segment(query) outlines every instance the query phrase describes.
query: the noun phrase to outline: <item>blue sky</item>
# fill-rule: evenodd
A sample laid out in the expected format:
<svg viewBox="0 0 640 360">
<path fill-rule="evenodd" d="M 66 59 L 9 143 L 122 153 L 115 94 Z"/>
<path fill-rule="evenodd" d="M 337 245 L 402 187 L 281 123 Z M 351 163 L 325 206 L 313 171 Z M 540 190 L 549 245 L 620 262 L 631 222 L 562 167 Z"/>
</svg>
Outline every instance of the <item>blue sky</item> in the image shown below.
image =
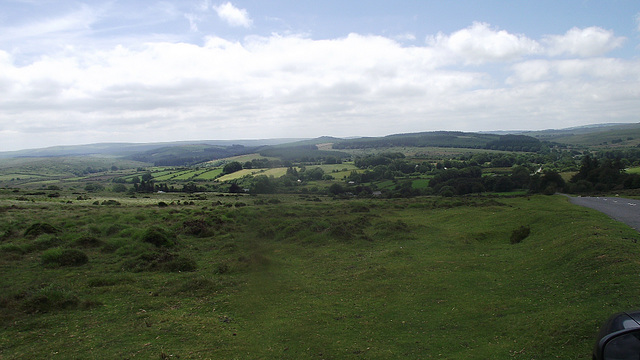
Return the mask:
<svg viewBox="0 0 640 360">
<path fill-rule="evenodd" d="M 561 128 L 598 123 L 640 122 L 640 2 L 634 0 L 582 1 L 409 1 L 210 1 L 88 1 L 4 0 L 0 5 L 0 151 L 101 142 L 145 142 L 185 140 L 336 136 L 376 136 L 402 132 L 441 130 L 481 131 Z"/>
</svg>

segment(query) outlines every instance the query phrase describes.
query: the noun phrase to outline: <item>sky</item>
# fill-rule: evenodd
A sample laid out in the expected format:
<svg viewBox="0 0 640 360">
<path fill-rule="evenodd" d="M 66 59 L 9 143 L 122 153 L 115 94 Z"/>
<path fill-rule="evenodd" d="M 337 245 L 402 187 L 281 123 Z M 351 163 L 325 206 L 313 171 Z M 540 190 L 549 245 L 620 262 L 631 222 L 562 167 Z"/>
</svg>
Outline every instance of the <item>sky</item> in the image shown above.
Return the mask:
<svg viewBox="0 0 640 360">
<path fill-rule="evenodd" d="M 591 124 L 640 122 L 640 0 L 448 0 L 370 0 L 366 1 L 246 0 L 114 0 L 110 1 L 2 0 L 0 7 L 0 151 L 107 142 L 159 142 L 163 141 L 374 136 L 436 130 L 475 131 L 557 129 Z"/>
</svg>

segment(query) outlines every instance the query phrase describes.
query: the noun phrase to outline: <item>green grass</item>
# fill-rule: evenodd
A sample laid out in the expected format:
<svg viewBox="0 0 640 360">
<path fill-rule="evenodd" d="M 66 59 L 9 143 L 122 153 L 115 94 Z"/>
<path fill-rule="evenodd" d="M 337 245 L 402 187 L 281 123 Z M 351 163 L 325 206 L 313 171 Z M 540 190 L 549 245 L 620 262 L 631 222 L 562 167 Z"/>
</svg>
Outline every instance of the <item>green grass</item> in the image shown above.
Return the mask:
<svg viewBox="0 0 640 360">
<path fill-rule="evenodd" d="M 424 189 L 428 187 L 430 179 L 417 179 L 412 181 L 412 186 L 415 189 Z"/>
<path fill-rule="evenodd" d="M 210 180 L 214 179 L 220 175 L 221 173 L 222 175 L 222 169 L 220 168 L 214 168 L 200 173 L 197 177 L 196 175 L 195 179 L 202 180 Z"/>
<path fill-rule="evenodd" d="M 10 192 L 0 194 L 0 272 L 0 330 L 0 358 L 165 358 L 382 359 L 397 358 L 420 359 L 588 359 L 599 326 L 611 313 L 636 307 L 639 294 L 637 232 L 592 210 L 571 205 L 565 197 L 481 197 L 380 200 L 334 200 L 322 197 L 319 202 L 295 195 L 227 197 L 195 201 L 194 205 L 178 205 L 179 196 L 164 194 L 164 201 L 175 205 L 157 207 L 157 199 L 117 199 L 123 205 L 115 207 L 47 202 L 15 203 Z M 59 256 L 68 248 L 86 253 L 89 262 L 72 266 L 49 266 L 41 261 Z M 49 223 L 58 233 L 25 237 L 25 231 L 35 223 Z M 151 229 L 157 228 L 171 240 L 170 248 L 145 242 Z M 509 243 L 512 232 L 527 225 L 531 233 L 518 244 Z"/>
<path fill-rule="evenodd" d="M 167 173 L 163 172 L 156 177 L 154 173 L 154 179 L 155 181 L 159 181 L 176 180 L 182 178 L 187 179 L 194 174 L 194 170 L 181 170 L 179 171 L 171 171 Z"/>
</svg>

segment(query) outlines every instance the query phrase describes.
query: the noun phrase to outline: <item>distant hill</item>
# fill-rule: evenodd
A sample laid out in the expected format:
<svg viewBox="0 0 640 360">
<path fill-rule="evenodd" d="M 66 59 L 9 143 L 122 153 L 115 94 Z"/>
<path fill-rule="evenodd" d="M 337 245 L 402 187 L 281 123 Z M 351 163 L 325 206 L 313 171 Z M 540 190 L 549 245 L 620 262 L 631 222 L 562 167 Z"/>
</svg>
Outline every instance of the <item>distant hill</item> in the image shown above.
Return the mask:
<svg viewBox="0 0 640 360">
<path fill-rule="evenodd" d="M 313 159 L 344 158 L 350 155 L 339 150 L 396 147 L 436 147 L 486 149 L 512 151 L 538 151 L 544 142 L 551 142 L 578 147 L 600 149 L 627 147 L 640 147 L 640 122 L 632 124 L 598 124 L 564 129 L 535 131 L 462 132 L 454 131 L 440 131 L 397 134 L 379 137 L 336 138 L 327 136 L 310 139 L 215 140 L 166 142 L 140 144 L 134 143 L 106 143 L 70 146 L 63 146 L 7 152 L 0 152 L 0 159 L 96 156 L 116 158 L 164 166 L 176 166 L 191 165 L 207 161 L 252 153 L 259 153 L 263 156 L 274 156 L 285 160 L 293 157 Z"/>
<path fill-rule="evenodd" d="M 640 123 L 618 123 L 614 124 L 598 124 L 560 129 L 552 129 L 536 131 L 503 131 L 487 132 L 485 133 L 502 135 L 507 134 L 517 134 L 530 136 L 543 141 L 548 141 L 575 146 L 600 148 L 607 147 L 635 147 L 640 145 Z"/>
<path fill-rule="evenodd" d="M 256 151 L 260 147 L 246 147 L 241 145 L 221 146 L 204 145 L 200 144 L 195 145 L 191 145 L 167 146 L 133 154 L 126 157 L 131 160 L 143 162 L 152 163 L 156 166 L 183 166 L 192 165 L 207 161 L 248 154 Z"/>
<path fill-rule="evenodd" d="M 487 149 L 513 151 L 536 151 L 540 149 L 541 145 L 540 140 L 526 135 L 501 135 L 485 133 L 476 133 L 441 131 L 428 132 L 388 135 L 384 137 L 351 139 L 338 142 L 333 145 L 334 149 L 378 148 L 391 147 L 438 147 L 461 148 Z"/>
<path fill-rule="evenodd" d="M 550 141 L 569 145 L 600 148 L 605 147 L 635 147 L 640 145 L 640 123 L 634 123 L 632 124 L 603 124 L 570 128 L 558 130 L 550 130 L 530 132 L 523 132 L 523 134 L 537 138 L 541 140 Z"/>
<path fill-rule="evenodd" d="M 152 151 L 157 149 L 171 147 L 197 145 L 219 146 L 226 147 L 237 145 L 252 147 L 275 145 L 299 141 L 302 139 L 288 138 L 282 138 L 280 139 L 242 140 L 213 140 L 191 141 L 162 142 L 156 143 L 104 143 L 81 145 L 58 146 L 36 149 L 32 149 L 4 152 L 0 152 L 0 158 L 31 157 L 47 157 L 70 156 L 95 155 L 118 156 L 130 156 L 142 152 Z"/>
</svg>

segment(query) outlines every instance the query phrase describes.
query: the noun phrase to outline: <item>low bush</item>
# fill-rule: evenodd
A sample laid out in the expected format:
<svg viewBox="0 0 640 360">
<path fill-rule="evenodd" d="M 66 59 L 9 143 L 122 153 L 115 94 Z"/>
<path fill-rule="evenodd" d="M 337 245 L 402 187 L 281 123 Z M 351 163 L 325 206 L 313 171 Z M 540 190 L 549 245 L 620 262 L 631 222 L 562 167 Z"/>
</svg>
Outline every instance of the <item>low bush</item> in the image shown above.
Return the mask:
<svg viewBox="0 0 640 360">
<path fill-rule="evenodd" d="M 64 242 L 58 237 L 54 235 L 50 234 L 46 234 L 39 236 L 35 239 L 31 245 L 31 250 L 44 250 L 59 246 Z"/>
<path fill-rule="evenodd" d="M 46 223 L 35 223 L 25 230 L 24 236 L 27 237 L 34 238 L 40 235 L 45 234 L 56 234 L 60 233 L 60 230 L 50 224 Z"/>
<path fill-rule="evenodd" d="M 55 266 L 80 266 L 86 264 L 89 260 L 87 255 L 83 252 L 79 250 L 75 249 L 68 249 L 55 248 L 44 251 L 41 257 L 42 265 Z"/>
<path fill-rule="evenodd" d="M 182 226 L 182 230 L 185 234 L 192 235 L 200 237 L 205 237 L 210 236 L 213 232 L 209 229 L 209 225 L 206 220 L 200 219 L 194 219 L 192 220 L 187 220 L 183 222 Z"/>
<path fill-rule="evenodd" d="M 142 235 L 141 241 L 152 244 L 158 247 L 173 247 L 175 244 L 175 235 L 171 233 L 167 230 L 159 227 L 154 226 L 147 229 Z"/>
<path fill-rule="evenodd" d="M 89 235 L 85 235 L 78 238 L 75 242 L 75 244 L 82 247 L 90 248 L 95 247 L 99 247 L 104 245 L 103 241 L 93 236 Z"/>
<path fill-rule="evenodd" d="M 520 226 L 519 228 L 514 230 L 511 235 L 510 240 L 511 244 L 516 244 L 521 242 L 530 235 L 530 227 L 528 226 Z"/>
</svg>

